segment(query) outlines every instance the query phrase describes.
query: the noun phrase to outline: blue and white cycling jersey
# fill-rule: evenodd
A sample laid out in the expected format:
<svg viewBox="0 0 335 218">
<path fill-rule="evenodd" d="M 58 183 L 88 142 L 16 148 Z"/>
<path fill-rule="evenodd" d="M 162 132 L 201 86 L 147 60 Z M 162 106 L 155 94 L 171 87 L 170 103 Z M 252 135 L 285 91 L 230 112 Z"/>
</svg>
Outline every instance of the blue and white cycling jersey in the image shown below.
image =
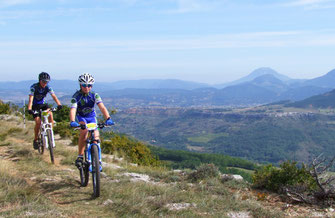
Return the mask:
<svg viewBox="0 0 335 218">
<path fill-rule="evenodd" d="M 71 108 L 76 108 L 77 110 L 77 115 L 81 116 L 82 117 L 96 117 L 95 109 L 94 108 L 95 104 L 103 103 L 102 102 L 102 100 L 98 93 L 92 92 L 92 91 L 87 94 L 82 93 L 84 92 L 78 91 L 72 96 L 71 104 Z"/>
<path fill-rule="evenodd" d="M 54 93 L 53 89 L 49 86 L 48 85 L 44 88 L 40 87 L 39 82 L 34 84 L 30 87 L 30 96 L 34 96 L 33 101 L 33 106 L 36 105 L 44 104 L 46 103 L 45 98 L 47 94 L 47 93 L 54 94 Z"/>
</svg>

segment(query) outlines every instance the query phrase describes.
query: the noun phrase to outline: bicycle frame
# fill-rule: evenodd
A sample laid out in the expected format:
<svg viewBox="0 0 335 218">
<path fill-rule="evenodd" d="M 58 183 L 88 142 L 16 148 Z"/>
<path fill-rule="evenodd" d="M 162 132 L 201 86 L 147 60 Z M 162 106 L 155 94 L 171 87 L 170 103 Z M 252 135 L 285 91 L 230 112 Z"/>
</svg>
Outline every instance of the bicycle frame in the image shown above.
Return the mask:
<svg viewBox="0 0 335 218">
<path fill-rule="evenodd" d="M 40 113 L 41 117 L 41 122 L 39 136 L 39 143 L 38 150 L 40 154 L 43 154 L 44 152 L 44 148 L 47 149 L 49 149 L 50 154 L 51 162 L 54 163 L 54 155 L 53 150 L 55 146 L 55 142 L 54 135 L 52 127 L 52 124 L 48 122 L 50 121 L 48 119 L 50 115 L 49 112 L 52 111 L 57 111 L 57 109 L 53 108 L 49 108 L 45 110 L 40 109 L 37 113 Z"/>
<path fill-rule="evenodd" d="M 92 172 L 92 166 L 91 159 L 92 161 L 91 152 L 92 154 L 91 150 L 93 145 L 97 145 L 98 149 L 99 158 L 100 168 L 101 166 L 101 149 L 100 145 L 99 140 L 95 140 L 94 133 L 94 131 L 99 128 L 97 128 L 97 124 L 93 123 L 85 124 L 88 131 L 88 136 L 86 142 L 85 154 L 85 158 L 89 165 L 89 171 Z M 101 172 L 101 169 L 100 170 Z"/>
<path fill-rule="evenodd" d="M 40 132 L 42 140 L 44 140 L 43 143 L 44 146 L 45 144 L 45 148 L 49 148 L 49 142 L 47 138 L 47 130 L 49 130 L 53 132 L 52 127 L 52 125 L 50 124 L 48 119 L 50 115 L 49 113 L 50 109 L 41 111 L 41 121 Z M 55 144 L 53 134 L 52 135 L 52 140 L 54 146 Z"/>
</svg>

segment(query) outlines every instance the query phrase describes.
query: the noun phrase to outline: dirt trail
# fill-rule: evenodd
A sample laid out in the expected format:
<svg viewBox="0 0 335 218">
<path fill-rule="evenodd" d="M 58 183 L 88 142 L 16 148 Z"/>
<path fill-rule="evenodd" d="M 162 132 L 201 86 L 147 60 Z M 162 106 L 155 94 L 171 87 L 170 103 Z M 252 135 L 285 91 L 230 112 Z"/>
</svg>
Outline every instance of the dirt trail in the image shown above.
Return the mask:
<svg viewBox="0 0 335 218">
<path fill-rule="evenodd" d="M 51 164 L 50 156 L 47 149 L 42 156 L 43 164 L 47 163 L 47 169 L 42 172 L 32 170 L 35 166 L 26 166 L 22 167 L 22 163 L 26 157 L 25 155 L 39 156 L 38 151 L 33 149 L 32 143 L 29 143 L 24 140 L 13 137 L 7 137 L 6 142 L 10 143 L 10 146 L 0 146 L 0 158 L 3 160 L 8 162 L 11 167 L 11 174 L 23 179 L 31 186 L 36 188 L 41 194 L 53 202 L 57 207 L 61 208 L 65 217 L 85 217 L 89 215 L 89 211 L 94 211 L 96 216 L 106 216 L 105 212 L 100 214 L 98 206 L 102 203 L 100 199 L 94 199 L 92 196 L 93 189 L 90 181 L 88 187 L 81 187 L 79 183 L 79 175 L 75 165 L 62 165 L 61 160 L 65 157 L 55 154 L 55 164 Z M 61 149 L 68 149 L 72 151 L 76 148 L 74 147 L 62 146 Z M 56 140 L 56 149 L 60 149 L 59 146 L 61 140 Z M 2 210 L 6 210 L 4 207 Z"/>
</svg>

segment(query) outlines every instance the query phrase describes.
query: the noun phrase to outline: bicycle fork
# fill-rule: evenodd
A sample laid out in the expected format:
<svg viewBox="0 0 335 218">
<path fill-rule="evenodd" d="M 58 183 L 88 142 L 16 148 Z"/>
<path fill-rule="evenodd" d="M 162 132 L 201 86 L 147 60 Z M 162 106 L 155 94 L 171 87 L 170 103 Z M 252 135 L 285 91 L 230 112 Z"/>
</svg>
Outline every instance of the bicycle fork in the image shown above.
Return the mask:
<svg viewBox="0 0 335 218">
<path fill-rule="evenodd" d="M 53 131 L 50 125 L 46 124 L 42 124 L 40 125 L 44 125 L 43 126 L 40 131 L 41 131 L 42 139 L 43 140 L 45 141 L 46 148 L 48 149 L 50 145 L 49 144 L 47 132 L 47 130 L 51 130 L 51 133 L 52 135 L 49 136 L 52 138 L 53 147 L 55 147 L 55 143 L 54 139 L 55 141 L 53 134 Z"/>
<path fill-rule="evenodd" d="M 100 171 L 102 171 L 101 158 L 101 150 L 100 143 L 91 143 L 93 144 L 89 144 L 87 150 L 87 160 L 90 167 L 89 166 L 89 171 L 92 172 L 92 164 L 91 159 L 92 161 L 91 156 L 91 149 L 93 145 L 96 145 L 98 149 L 99 163 L 100 167 L 99 165 Z"/>
</svg>

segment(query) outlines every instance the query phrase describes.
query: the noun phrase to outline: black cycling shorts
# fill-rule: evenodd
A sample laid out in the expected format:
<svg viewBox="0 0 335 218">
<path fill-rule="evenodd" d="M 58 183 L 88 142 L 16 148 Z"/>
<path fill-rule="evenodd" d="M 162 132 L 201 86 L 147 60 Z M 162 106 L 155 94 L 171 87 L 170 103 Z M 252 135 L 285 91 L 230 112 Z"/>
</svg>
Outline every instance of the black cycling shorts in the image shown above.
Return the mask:
<svg viewBox="0 0 335 218">
<path fill-rule="evenodd" d="M 48 104 L 37 104 L 39 105 L 34 105 L 32 106 L 32 110 L 35 111 L 39 112 L 40 109 L 45 110 L 49 108 L 50 108 Z M 33 118 L 40 117 L 41 117 L 41 114 L 39 113 L 35 113 L 37 114 L 33 114 Z"/>
</svg>

